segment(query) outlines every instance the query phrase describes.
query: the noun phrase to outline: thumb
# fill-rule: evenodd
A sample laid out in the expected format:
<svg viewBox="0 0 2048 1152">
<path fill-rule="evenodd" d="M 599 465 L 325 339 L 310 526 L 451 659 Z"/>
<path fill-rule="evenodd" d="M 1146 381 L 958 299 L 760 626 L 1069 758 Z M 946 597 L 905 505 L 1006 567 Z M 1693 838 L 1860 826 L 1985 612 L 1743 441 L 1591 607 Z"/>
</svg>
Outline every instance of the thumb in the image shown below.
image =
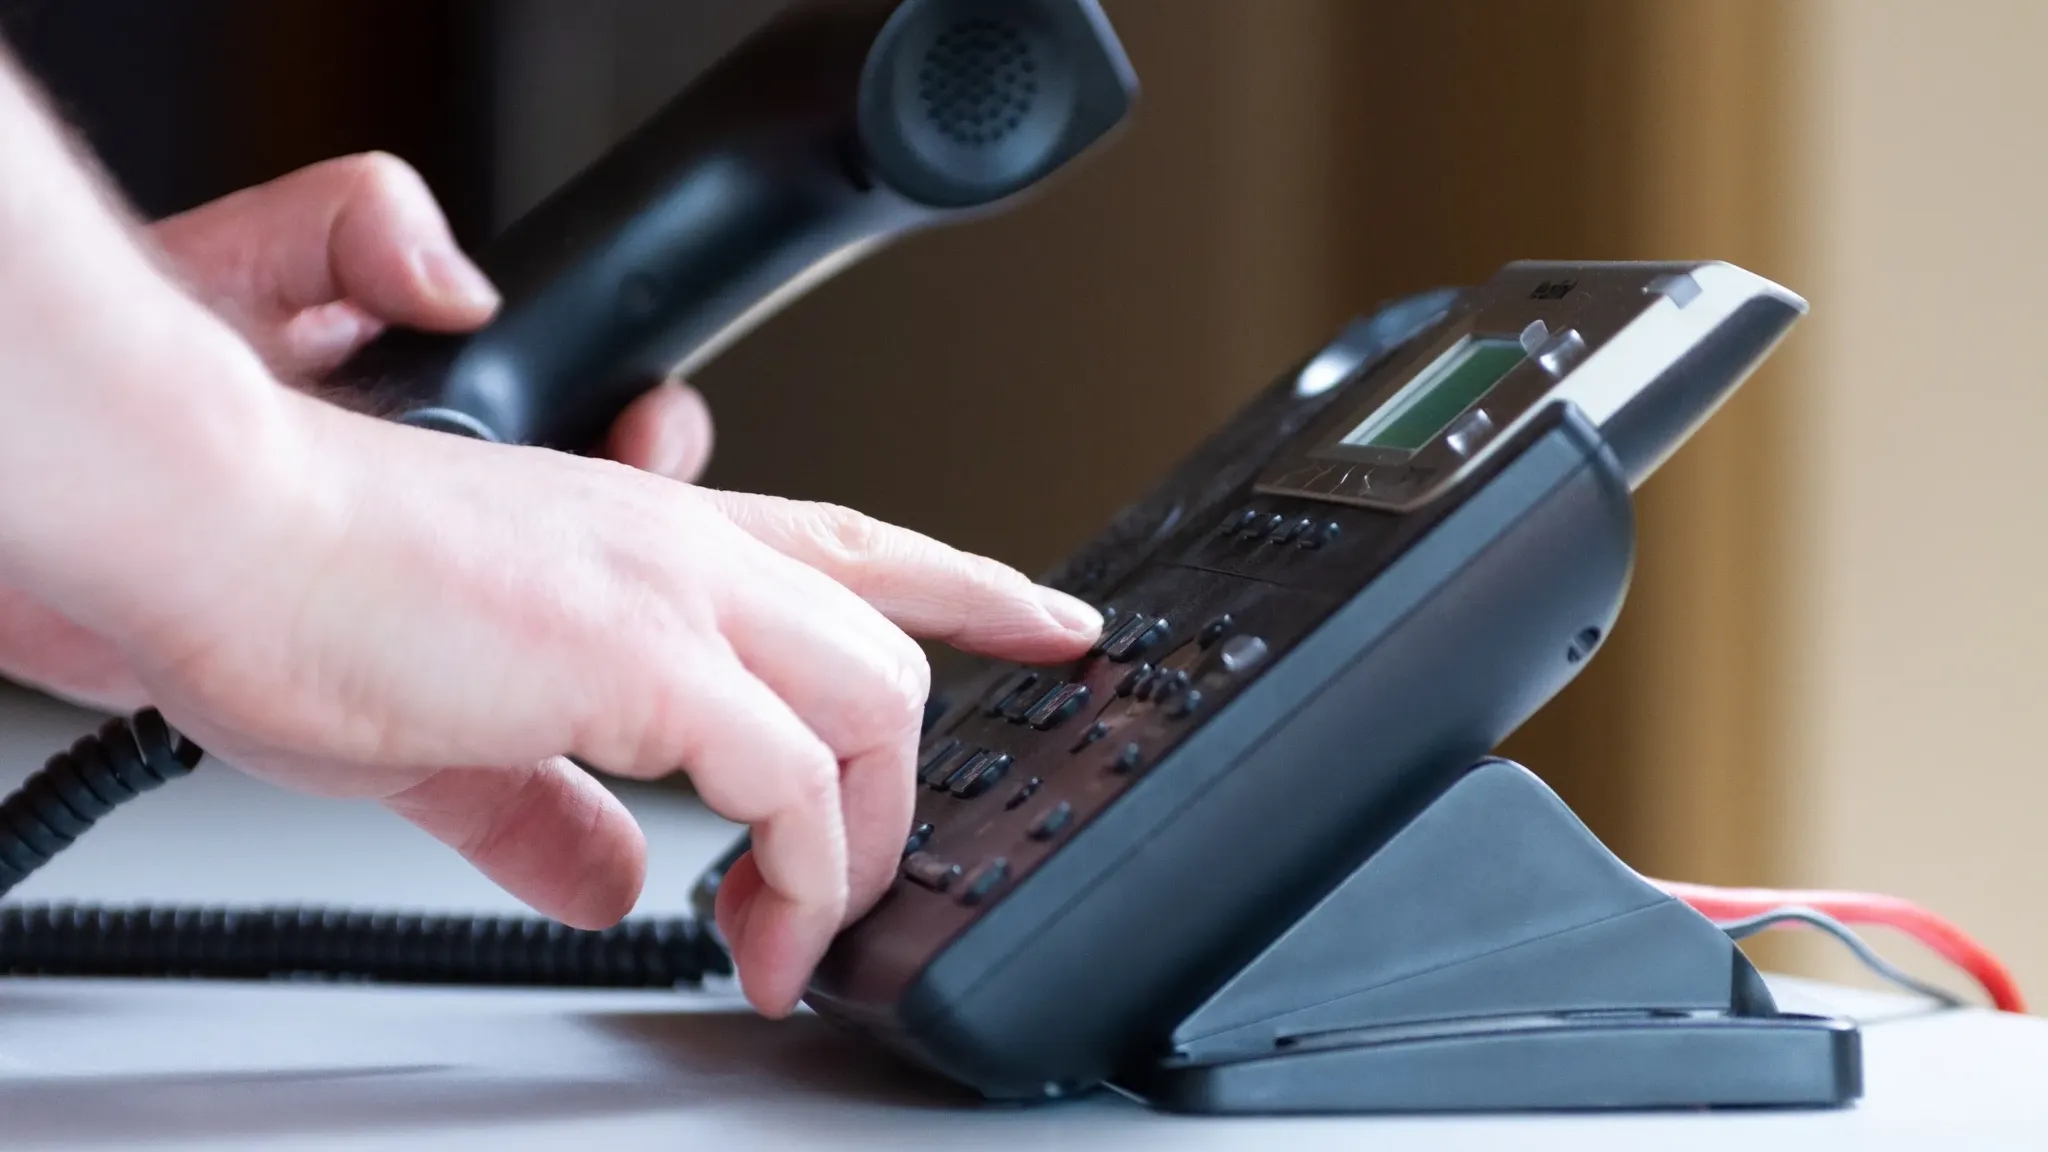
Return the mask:
<svg viewBox="0 0 2048 1152">
<path fill-rule="evenodd" d="M 210 304 L 262 332 L 282 326 L 312 308 L 347 302 L 375 322 L 446 331 L 468 330 L 485 322 L 498 306 L 497 292 L 455 243 L 440 208 L 416 170 L 388 154 L 370 153 L 321 162 L 159 222 L 151 231 L 183 281 Z"/>
</svg>

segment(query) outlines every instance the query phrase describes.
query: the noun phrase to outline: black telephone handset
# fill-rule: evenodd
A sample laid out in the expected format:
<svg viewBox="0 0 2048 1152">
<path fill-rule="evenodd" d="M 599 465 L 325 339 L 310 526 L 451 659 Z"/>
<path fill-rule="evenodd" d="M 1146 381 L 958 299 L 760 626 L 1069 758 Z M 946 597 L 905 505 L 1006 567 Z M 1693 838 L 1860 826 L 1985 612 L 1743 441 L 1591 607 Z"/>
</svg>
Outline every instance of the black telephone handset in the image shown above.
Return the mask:
<svg viewBox="0 0 2048 1152">
<path fill-rule="evenodd" d="M 456 336 L 393 330 L 333 375 L 364 407 L 409 423 L 480 438 L 580 451 L 597 444 L 620 409 L 652 384 L 701 364 L 800 294 L 879 247 L 917 230 L 999 210 L 1101 142 L 1125 120 L 1136 95 L 1136 77 L 1096 0 L 810 0 L 769 23 L 476 255 L 506 301 L 497 317 L 481 332 Z"/>
</svg>

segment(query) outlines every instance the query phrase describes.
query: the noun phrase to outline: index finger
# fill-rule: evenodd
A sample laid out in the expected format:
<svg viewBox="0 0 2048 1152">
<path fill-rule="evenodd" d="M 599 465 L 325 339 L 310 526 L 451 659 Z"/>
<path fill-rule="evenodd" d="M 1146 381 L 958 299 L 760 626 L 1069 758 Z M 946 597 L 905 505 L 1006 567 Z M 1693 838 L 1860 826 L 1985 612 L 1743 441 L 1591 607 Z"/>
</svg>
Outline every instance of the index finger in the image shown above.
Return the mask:
<svg viewBox="0 0 2048 1152">
<path fill-rule="evenodd" d="M 929 537 L 838 506 L 766 496 L 706 490 L 706 494 L 733 523 L 776 550 L 822 572 L 854 591 L 909 635 L 945 642 L 966 652 L 1025 662 L 1056 662 L 1079 657 L 1099 636 L 1103 620 L 1094 608 L 1060 591 L 1036 585 L 1020 572 L 997 561 L 955 549 Z"/>
</svg>

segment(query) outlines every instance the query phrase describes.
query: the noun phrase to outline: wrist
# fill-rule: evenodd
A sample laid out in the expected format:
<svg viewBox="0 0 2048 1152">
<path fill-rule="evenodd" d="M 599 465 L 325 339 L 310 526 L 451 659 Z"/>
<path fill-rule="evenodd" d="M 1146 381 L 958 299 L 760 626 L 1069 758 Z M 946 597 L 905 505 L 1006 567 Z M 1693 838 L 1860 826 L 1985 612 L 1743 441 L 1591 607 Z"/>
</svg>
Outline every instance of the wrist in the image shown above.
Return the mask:
<svg viewBox="0 0 2048 1152">
<path fill-rule="evenodd" d="M 96 632 L 122 643 L 234 593 L 235 572 L 245 570 L 263 527 L 289 517 L 298 481 L 291 463 L 302 458 L 303 423 L 255 354 L 222 322 L 166 285 L 120 294 L 128 304 L 118 318 L 69 308 L 67 316 L 97 316 L 111 336 L 91 345 L 62 337 L 43 342 L 45 370 L 33 394 L 6 396 L 10 431 L 0 434 L 0 512 L 0 576 Z"/>
</svg>

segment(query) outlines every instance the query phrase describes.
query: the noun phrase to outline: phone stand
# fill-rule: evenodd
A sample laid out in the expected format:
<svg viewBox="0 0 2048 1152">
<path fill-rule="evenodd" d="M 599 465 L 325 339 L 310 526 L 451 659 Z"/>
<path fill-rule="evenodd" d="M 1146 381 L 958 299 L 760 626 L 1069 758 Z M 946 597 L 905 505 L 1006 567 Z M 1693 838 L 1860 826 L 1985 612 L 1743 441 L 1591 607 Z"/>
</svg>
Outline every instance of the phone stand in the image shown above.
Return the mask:
<svg viewBox="0 0 2048 1152">
<path fill-rule="evenodd" d="M 1168 1111 L 1195 1113 L 1338 1113 L 1844 1106 L 1862 1092 L 1860 1033 L 1849 1021 L 1781 1013 L 1757 972 L 1728 936 L 1704 917 L 1644 881 L 1602 845 L 1549 788 L 1520 765 L 1489 758 L 1450 786 L 1175 1029 L 1164 1057 L 1119 1079 L 1119 1086 Z"/>
</svg>

